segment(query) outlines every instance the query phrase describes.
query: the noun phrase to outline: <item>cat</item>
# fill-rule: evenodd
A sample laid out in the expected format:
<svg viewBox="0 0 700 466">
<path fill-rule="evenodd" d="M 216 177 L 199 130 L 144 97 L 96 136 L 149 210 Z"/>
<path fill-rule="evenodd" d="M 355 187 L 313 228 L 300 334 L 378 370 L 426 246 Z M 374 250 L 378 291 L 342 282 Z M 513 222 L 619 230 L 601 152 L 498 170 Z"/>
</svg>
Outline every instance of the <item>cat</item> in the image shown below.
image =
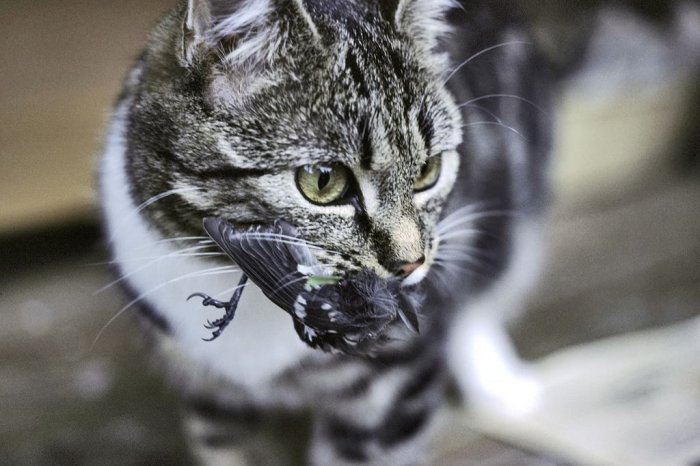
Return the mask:
<svg viewBox="0 0 700 466">
<path fill-rule="evenodd" d="M 451 373 L 466 395 L 517 410 L 533 400 L 537 391 L 519 365 L 499 323 L 500 308 L 515 307 L 535 272 L 539 220 L 547 197 L 545 171 L 551 140 L 548 70 L 524 27 L 488 2 L 439 0 L 347 1 L 297 0 L 184 0 L 155 27 L 144 51 L 128 76 L 113 113 L 102 160 L 100 182 L 106 234 L 123 284 L 138 307 L 160 365 L 182 396 L 186 411 L 184 422 L 197 461 L 209 464 L 245 464 L 270 461 L 254 438 L 261 418 L 276 411 L 310 412 L 313 424 L 307 460 L 312 464 L 419 464 L 428 460 L 431 427 Z M 268 297 L 293 283 L 287 276 L 272 284 L 250 270 L 274 271 L 277 263 L 252 257 L 237 265 L 218 247 L 227 242 L 205 235 L 203 220 L 238 231 L 256 232 L 258 239 L 285 249 L 284 259 L 303 247 L 327 280 L 313 289 L 343 295 L 362 288 L 361 303 L 385 311 L 380 324 L 359 336 L 326 323 L 327 337 L 321 344 L 298 310 L 276 306 Z M 233 293 L 237 305 L 225 311 L 201 304 L 225 303 Z M 324 305 L 346 318 L 349 310 L 337 300 Z M 316 276 L 308 272 L 294 278 L 307 287 Z M 410 295 L 416 309 L 415 318 L 403 299 Z M 217 331 L 213 336 L 204 326 L 209 321 Z"/>
</svg>

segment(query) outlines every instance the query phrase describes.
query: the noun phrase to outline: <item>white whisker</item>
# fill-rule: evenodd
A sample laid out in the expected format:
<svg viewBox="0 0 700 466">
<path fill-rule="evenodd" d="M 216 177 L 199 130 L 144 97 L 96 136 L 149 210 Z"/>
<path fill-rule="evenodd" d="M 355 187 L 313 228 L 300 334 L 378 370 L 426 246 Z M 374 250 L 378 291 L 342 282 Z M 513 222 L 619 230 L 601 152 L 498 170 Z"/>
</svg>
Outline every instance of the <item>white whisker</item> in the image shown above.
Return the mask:
<svg viewBox="0 0 700 466">
<path fill-rule="evenodd" d="M 337 251 L 327 249 L 320 246 L 297 237 L 272 233 L 250 233 L 245 236 L 264 241 L 267 240 L 284 244 L 305 246 L 310 249 L 321 250 L 329 254 L 334 254 L 338 255 L 343 254 Z"/>
<path fill-rule="evenodd" d="M 485 113 L 494 119 L 495 121 L 496 122 L 500 124 L 504 124 L 503 120 L 500 118 L 493 112 L 482 106 L 468 103 L 466 103 L 459 106 L 460 108 L 463 107 L 468 107 L 475 108 Z"/>
<path fill-rule="evenodd" d="M 152 243 L 154 244 L 158 244 L 171 242 L 184 241 L 188 241 L 201 240 L 210 242 L 214 242 L 205 236 L 186 236 L 184 237 L 173 237 L 161 239 Z M 198 241 L 201 242 L 203 241 Z"/>
<path fill-rule="evenodd" d="M 475 259 L 470 260 L 450 261 L 436 261 L 434 266 L 443 268 L 444 270 L 452 275 L 456 275 L 460 272 L 464 273 L 465 272 L 485 278 L 491 278 L 493 274 L 488 274 L 483 270 L 485 267 L 492 268 L 489 264 L 484 263 Z"/>
<path fill-rule="evenodd" d="M 175 282 L 190 278 L 215 275 L 219 275 L 229 273 L 236 273 L 240 271 L 234 266 L 224 266 L 186 274 L 182 276 L 172 279 L 158 285 L 139 295 L 124 306 L 100 329 L 91 346 L 90 351 L 93 350 L 97 342 L 108 326 L 115 321 L 118 317 L 135 304 L 142 300 L 146 297 L 164 287 Z"/>
<path fill-rule="evenodd" d="M 245 288 L 248 284 L 249 283 L 245 283 L 245 284 L 236 286 L 222 291 L 213 296 L 216 298 L 218 298 L 223 296 L 234 292 L 241 288 Z"/>
<path fill-rule="evenodd" d="M 440 235 L 439 240 L 440 238 L 440 244 L 442 244 L 448 240 L 452 239 L 457 238 L 465 239 L 474 237 L 483 232 L 477 229 L 466 229 L 464 230 L 460 230 L 452 231 L 448 233 Z"/>
<path fill-rule="evenodd" d="M 161 256 L 157 256 L 149 262 L 140 266 L 126 274 L 125 274 L 95 291 L 92 295 L 96 295 L 106 290 L 150 266 L 151 266 L 167 259 L 175 258 L 188 257 L 188 253 L 208 248 L 209 246 L 196 246 L 178 250 Z M 128 261 L 118 261 L 124 263 Z M 217 255 L 220 253 L 212 253 Z M 141 260 L 140 259 L 131 259 L 134 260 Z"/>
<path fill-rule="evenodd" d="M 472 213 L 478 209 L 485 208 L 487 203 L 483 201 L 482 202 L 478 202 L 461 207 L 452 212 L 443 219 L 442 220 L 443 222 L 455 217 L 463 215 L 465 213 Z"/>
<path fill-rule="evenodd" d="M 439 250 L 436 253 L 436 257 L 445 258 L 447 257 L 443 253 L 460 252 L 471 252 L 475 254 L 479 254 L 482 250 L 480 248 L 468 245 L 460 245 L 461 247 L 456 246 L 452 247 L 447 247 L 441 246 Z"/>
<path fill-rule="evenodd" d="M 478 122 L 468 123 L 461 126 L 461 128 L 465 128 L 479 126 L 496 126 L 501 127 L 510 131 L 522 138 L 525 139 L 524 135 L 514 128 L 505 124 L 499 122 L 487 121 L 480 121 Z"/>
<path fill-rule="evenodd" d="M 452 251 L 448 256 L 444 256 L 438 255 L 435 256 L 435 262 L 440 263 L 459 262 L 464 261 L 478 265 L 480 265 L 479 258 L 475 255 L 469 253 L 465 251 L 457 251 Z"/>
<path fill-rule="evenodd" d="M 547 117 L 551 118 L 551 115 L 542 108 L 536 104 L 531 100 L 517 95 L 511 94 L 490 94 L 473 98 L 459 105 L 458 104 L 458 108 L 469 106 L 474 103 L 483 100 L 495 98 L 509 98 L 521 101 L 530 105 L 537 110 Z"/>
<path fill-rule="evenodd" d="M 472 222 L 483 218 L 494 217 L 514 217 L 520 214 L 513 210 L 490 210 L 492 211 L 473 212 L 469 212 L 465 215 L 459 217 L 451 215 L 439 222 L 436 231 L 441 232 L 445 232 L 450 229 L 462 224 Z"/>
<path fill-rule="evenodd" d="M 151 205 L 163 199 L 172 195 L 177 194 L 201 190 L 203 188 L 195 187 L 187 187 L 183 188 L 177 188 L 166 191 L 152 197 L 142 203 L 132 211 L 126 215 L 126 219 L 130 219 L 137 215 L 142 211 Z M 110 242 L 114 240 L 115 235 L 119 232 L 118 226 L 114 231 L 110 237 Z"/>
<path fill-rule="evenodd" d="M 176 258 L 185 257 L 208 256 L 225 256 L 226 254 L 222 252 L 207 252 L 205 253 L 179 253 L 175 255 L 146 256 L 127 259 L 107 261 L 103 262 L 87 264 L 85 265 L 94 266 L 100 266 L 118 264 L 135 263 L 142 262 L 148 260 L 157 260 L 163 258 Z"/>
<path fill-rule="evenodd" d="M 445 80 L 444 79 L 443 85 L 448 83 L 453 76 L 462 68 L 475 59 L 480 56 L 490 51 L 503 47 L 516 44 L 525 45 L 533 45 L 529 42 L 525 41 L 509 41 L 501 43 L 486 48 L 472 55 L 462 62 L 456 67 L 452 70 Z"/>
<path fill-rule="evenodd" d="M 290 280 L 285 283 L 282 284 L 276 288 L 270 293 L 274 295 L 294 284 L 308 279 L 308 277 L 307 276 L 303 276 L 292 280 Z"/>
</svg>

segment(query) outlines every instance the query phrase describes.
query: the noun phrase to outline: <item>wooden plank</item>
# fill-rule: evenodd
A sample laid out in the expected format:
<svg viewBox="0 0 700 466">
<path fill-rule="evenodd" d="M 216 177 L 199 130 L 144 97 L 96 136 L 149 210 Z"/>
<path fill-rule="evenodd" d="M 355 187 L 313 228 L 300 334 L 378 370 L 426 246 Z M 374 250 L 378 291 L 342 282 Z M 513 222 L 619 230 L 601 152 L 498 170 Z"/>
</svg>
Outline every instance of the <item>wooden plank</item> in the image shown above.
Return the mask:
<svg viewBox="0 0 700 466">
<path fill-rule="evenodd" d="M 0 8 L 0 63 L 0 154 L 0 231 L 15 230 L 39 224 L 47 224 L 90 213 L 95 203 L 95 158 L 101 145 L 101 136 L 112 101 L 120 89 L 122 77 L 143 45 L 148 30 L 163 11 L 175 4 L 175 0 L 127 0 L 118 2 L 67 0 L 56 2 L 31 2 L 6 0 Z"/>
</svg>

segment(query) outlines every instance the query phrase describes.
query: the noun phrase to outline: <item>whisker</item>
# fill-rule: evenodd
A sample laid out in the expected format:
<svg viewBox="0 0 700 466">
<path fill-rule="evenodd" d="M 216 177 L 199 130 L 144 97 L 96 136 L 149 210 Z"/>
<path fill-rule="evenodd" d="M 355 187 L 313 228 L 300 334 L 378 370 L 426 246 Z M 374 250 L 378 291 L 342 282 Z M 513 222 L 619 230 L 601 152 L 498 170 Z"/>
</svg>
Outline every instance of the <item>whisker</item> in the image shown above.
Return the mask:
<svg viewBox="0 0 700 466">
<path fill-rule="evenodd" d="M 466 272 L 476 274 L 481 273 L 477 270 L 485 264 L 475 258 L 470 260 L 465 258 L 457 261 L 447 260 L 436 260 L 433 265 L 437 267 L 441 267 L 445 270 L 450 272 L 451 275 L 457 275 Z"/>
<path fill-rule="evenodd" d="M 493 278 L 493 270 L 489 274 L 481 268 L 486 268 L 493 269 L 494 266 L 475 259 L 470 261 L 465 260 L 459 261 L 435 261 L 434 266 L 443 268 L 444 270 L 452 275 L 457 275 L 460 270 L 463 274 L 464 272 L 484 278 Z"/>
<path fill-rule="evenodd" d="M 474 108 L 483 112 L 494 119 L 495 121 L 496 122 L 500 124 L 504 124 L 503 120 L 500 118 L 493 112 L 482 106 L 469 103 L 464 103 L 466 104 L 462 104 L 457 108 L 468 107 Z"/>
<path fill-rule="evenodd" d="M 158 244 L 170 242 L 185 241 L 203 240 L 198 242 L 206 241 L 212 243 L 214 242 L 206 236 L 186 236 L 184 237 L 173 237 L 161 239 L 154 242 L 154 244 Z"/>
<path fill-rule="evenodd" d="M 474 213 L 478 209 L 485 207 L 486 202 L 478 202 L 476 203 L 467 205 L 459 208 L 452 212 L 448 215 L 439 221 L 439 223 L 444 223 L 450 221 L 450 220 L 468 213 Z"/>
<path fill-rule="evenodd" d="M 86 264 L 85 266 L 99 266 L 121 264 L 129 263 L 140 262 L 147 260 L 152 260 L 161 258 L 182 257 L 212 256 L 225 256 L 226 254 L 222 252 L 207 252 L 205 253 L 181 253 L 172 256 L 168 255 L 154 256 L 146 256 L 128 259 L 115 260 L 95 263 Z"/>
<path fill-rule="evenodd" d="M 114 260 L 98 262 L 94 262 L 82 264 L 81 266 L 86 267 L 101 266 L 118 264 L 120 263 L 135 262 L 154 259 L 163 256 L 144 256 L 130 259 L 118 260 Z M 169 238 L 157 241 L 150 244 L 155 244 L 168 242 L 183 241 L 197 239 L 203 237 L 179 237 L 177 238 Z M 216 246 L 213 241 L 209 240 L 208 243 L 212 243 L 208 247 Z M 199 241 L 195 244 L 199 244 L 203 245 L 206 241 Z"/>
<path fill-rule="evenodd" d="M 464 261 L 477 265 L 482 264 L 476 254 L 471 254 L 465 251 L 452 251 L 449 256 L 435 255 L 435 262 L 441 262 L 446 263 L 453 262 L 455 263 Z"/>
<path fill-rule="evenodd" d="M 465 239 L 474 237 L 484 232 L 477 229 L 467 229 L 465 230 L 459 230 L 440 235 L 439 240 L 440 238 L 440 244 L 446 243 L 449 239 L 460 238 Z"/>
<path fill-rule="evenodd" d="M 479 218 L 480 216 L 503 215 L 512 215 L 518 213 L 516 210 L 510 209 L 499 209 L 485 210 L 475 211 L 475 209 L 460 209 L 454 212 L 440 222 L 444 222 L 448 220 L 456 218 Z"/>
<path fill-rule="evenodd" d="M 459 70 L 478 57 L 490 51 L 507 46 L 512 45 L 518 44 L 525 45 L 533 45 L 529 42 L 525 41 L 507 41 L 486 48 L 472 55 L 462 62 L 455 68 L 451 71 L 445 80 L 444 79 L 443 85 L 447 84 L 450 80 Z"/>
<path fill-rule="evenodd" d="M 236 273 L 240 271 L 232 266 L 225 266 L 196 272 L 192 272 L 160 284 L 139 295 L 124 306 L 111 318 L 107 322 L 100 330 L 94 340 L 89 351 L 93 351 L 95 346 L 99 339 L 106 329 L 112 323 L 127 310 L 137 303 L 156 291 L 166 286 L 175 282 L 190 278 L 205 276 L 226 274 L 227 273 Z"/>
<path fill-rule="evenodd" d="M 110 264 L 128 263 L 154 259 L 156 260 L 162 258 L 172 257 L 176 257 L 192 251 L 204 250 L 209 248 L 212 246 L 189 246 L 191 247 L 184 248 L 170 252 L 166 254 L 155 256 L 145 256 L 137 257 L 129 259 L 122 259 L 114 260 L 102 263 L 101 265 Z"/>
<path fill-rule="evenodd" d="M 457 245 L 453 246 L 441 246 L 436 253 L 436 257 L 446 257 L 441 253 L 456 252 L 472 252 L 478 255 L 481 251 L 481 248 L 469 245 L 462 245 L 458 246 Z"/>
<path fill-rule="evenodd" d="M 286 281 L 297 273 L 299 272 L 296 270 L 294 270 L 281 277 L 277 282 L 278 285 Z M 273 293 L 276 293 L 279 288 L 278 288 L 274 290 Z M 304 276 L 304 278 L 309 278 L 305 276 Z"/>
<path fill-rule="evenodd" d="M 197 191 L 203 189 L 199 187 L 185 187 L 183 188 L 176 188 L 163 192 L 152 197 L 142 203 L 133 210 L 126 215 L 125 219 L 130 219 L 151 205 L 163 199 L 172 195 L 187 192 Z M 110 237 L 110 241 L 113 241 L 116 235 L 119 231 L 119 228 L 116 228 L 114 232 Z"/>
<path fill-rule="evenodd" d="M 206 252 L 204 253 L 199 253 L 183 254 L 179 254 L 175 257 L 194 257 L 215 256 L 228 256 L 223 252 Z"/>
<path fill-rule="evenodd" d="M 480 266 L 487 266 L 494 269 L 496 266 L 494 257 L 486 251 L 477 249 L 473 250 L 464 249 L 460 251 L 452 251 L 446 255 L 442 254 L 438 251 L 435 257 L 437 263 L 462 263 L 466 262 L 473 265 Z"/>
<path fill-rule="evenodd" d="M 459 234 L 456 234 L 454 238 L 448 238 L 447 237 L 448 241 L 444 241 L 439 245 L 457 245 L 462 244 L 461 241 L 471 239 L 477 236 L 485 236 L 499 241 L 503 240 L 503 236 L 487 230 L 485 229 L 474 229 L 473 231 L 463 232 L 465 231 L 455 230 Z M 445 233 L 450 235 L 450 232 Z"/>
<path fill-rule="evenodd" d="M 195 246 L 178 250 L 162 256 L 158 256 L 149 262 L 140 266 L 128 273 L 123 275 L 97 290 L 93 294 L 93 296 L 101 293 L 102 292 L 123 281 L 129 277 L 159 262 L 167 259 L 176 258 L 187 257 L 187 253 L 207 248 L 210 246 Z M 127 261 L 119 261 L 123 263 Z"/>
<path fill-rule="evenodd" d="M 232 293 L 241 288 L 245 288 L 248 284 L 249 283 L 246 283 L 242 285 L 238 285 L 232 288 L 229 288 L 220 292 L 213 296 L 216 298 L 218 298 L 229 294 Z"/>
<path fill-rule="evenodd" d="M 505 124 L 497 122 L 489 121 L 480 121 L 478 122 L 468 123 L 461 126 L 461 128 L 465 128 L 479 126 L 498 126 L 508 130 L 514 133 L 524 139 L 526 139 L 524 135 L 514 128 Z"/>
<path fill-rule="evenodd" d="M 308 278 L 307 276 L 303 276 L 292 280 L 290 280 L 274 289 L 271 293 L 275 295 L 285 289 L 294 284 L 304 280 L 307 280 Z"/>
<path fill-rule="evenodd" d="M 283 244 L 294 245 L 299 245 L 309 247 L 310 249 L 321 250 L 331 254 L 341 255 L 343 253 L 328 249 L 307 241 L 300 238 L 291 236 L 271 233 L 256 233 L 248 233 L 246 236 L 259 240 L 269 240 L 275 242 L 279 242 Z"/>
<path fill-rule="evenodd" d="M 132 259 L 124 261 L 119 261 L 123 263 L 126 262 L 140 261 L 146 259 L 171 258 L 193 257 L 208 256 L 226 256 L 225 252 L 204 252 L 200 253 L 179 253 L 175 255 L 169 256 L 171 255 L 161 256 L 151 256 L 146 258 Z"/>
<path fill-rule="evenodd" d="M 474 103 L 483 100 L 495 98 L 509 98 L 521 101 L 530 105 L 541 113 L 551 119 L 551 115 L 541 107 L 533 102 L 532 100 L 517 95 L 511 94 L 489 94 L 473 98 L 465 102 L 458 105 L 458 108 L 461 108 L 465 106 L 469 106 Z"/>
<path fill-rule="evenodd" d="M 440 289 L 441 293 L 448 294 L 452 291 L 448 285 L 447 281 L 444 276 L 448 271 L 444 266 L 442 267 L 436 264 L 436 267 L 431 267 L 430 272 L 426 275 L 426 279 L 432 284 L 436 287 Z"/>
<path fill-rule="evenodd" d="M 449 217 L 439 222 L 436 228 L 437 233 L 441 233 L 448 232 L 448 230 L 454 228 L 459 225 L 490 217 L 515 217 L 521 214 L 514 210 L 492 210 L 490 211 L 486 211 L 470 213 L 461 217 L 455 217 L 451 218 Z"/>
</svg>

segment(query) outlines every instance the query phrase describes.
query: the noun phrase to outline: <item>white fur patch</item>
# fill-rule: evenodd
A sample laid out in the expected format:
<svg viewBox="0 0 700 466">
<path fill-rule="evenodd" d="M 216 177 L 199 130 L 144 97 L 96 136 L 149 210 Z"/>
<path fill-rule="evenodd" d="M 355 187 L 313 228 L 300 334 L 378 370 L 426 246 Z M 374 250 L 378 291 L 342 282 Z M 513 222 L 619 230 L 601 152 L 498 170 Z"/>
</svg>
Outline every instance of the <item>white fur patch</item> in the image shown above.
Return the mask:
<svg viewBox="0 0 700 466">
<path fill-rule="evenodd" d="M 241 273 L 231 273 L 215 264 L 196 257 L 187 257 L 177 253 L 179 246 L 172 242 L 162 242 L 163 238 L 146 223 L 141 215 L 132 215 L 136 208 L 129 194 L 129 184 L 125 171 L 124 140 L 123 136 L 125 104 L 115 112 L 101 167 L 102 201 L 115 258 L 122 274 L 135 291 L 172 325 L 177 346 L 202 368 L 249 388 L 253 395 L 264 396 L 265 391 L 259 388 L 273 377 L 294 366 L 304 357 L 319 354 L 300 341 L 287 314 L 266 299 L 255 285 L 249 284 L 243 294 L 235 319 L 216 341 L 206 342 L 201 340 L 211 335 L 203 326 L 207 320 L 222 317 L 223 310 L 202 307 L 200 300 L 194 299 L 188 302 L 186 297 L 195 292 L 203 292 L 225 301 L 233 293 L 230 289 L 238 283 Z M 162 257 L 162 259 L 144 261 L 144 257 Z M 208 269 L 212 269 L 209 275 L 203 274 Z"/>
<path fill-rule="evenodd" d="M 227 64 L 235 67 L 242 66 L 247 67 L 270 62 L 278 47 L 279 37 L 279 27 L 269 20 L 272 12 L 272 7 L 269 0 L 243 0 L 233 13 L 223 18 L 214 18 L 209 40 L 211 46 L 215 46 L 223 40 L 232 37 L 240 37 L 233 50 L 229 51 L 223 58 Z"/>
<path fill-rule="evenodd" d="M 450 28 L 444 18 L 447 11 L 458 6 L 457 2 L 453 0 L 434 0 L 430 1 L 420 0 L 401 0 L 397 8 L 395 16 L 395 22 L 398 28 L 410 33 L 412 37 L 416 37 L 423 41 L 428 50 L 433 49 L 436 44 L 437 39 L 449 32 Z"/>
<path fill-rule="evenodd" d="M 431 265 L 427 263 L 422 265 L 405 278 L 401 283 L 402 286 L 410 286 L 415 285 L 421 282 L 425 278 L 428 273 Z"/>
<path fill-rule="evenodd" d="M 540 386 L 527 367 L 520 359 L 505 329 L 505 323 L 509 315 L 520 310 L 527 294 L 534 284 L 540 264 L 539 226 L 535 220 L 522 220 L 515 226 L 514 241 L 514 252 L 505 275 L 489 289 L 465 305 L 464 309 L 456 315 L 450 330 L 448 353 L 450 366 L 461 390 L 470 401 L 470 407 L 476 411 L 497 410 L 507 416 L 520 416 L 531 412 L 539 403 Z"/>
<path fill-rule="evenodd" d="M 211 31 L 211 41 L 213 46 L 225 38 L 236 37 L 240 38 L 236 43 L 234 49 L 228 52 L 224 58 L 226 64 L 235 67 L 254 67 L 261 64 L 269 64 L 282 47 L 284 39 L 282 32 L 283 27 L 279 22 L 272 19 L 273 13 L 273 6 L 269 0 L 245 0 L 240 3 L 235 12 L 224 18 L 214 18 L 214 25 Z M 316 27 L 301 0 L 293 0 L 297 10 L 297 14 L 305 21 L 312 36 L 318 40 L 320 36 Z"/>
<path fill-rule="evenodd" d="M 212 29 L 213 39 L 217 41 L 244 33 L 253 28 L 258 28 L 265 25 L 268 21 L 272 8 L 269 0 L 243 0 L 233 13 L 224 18 L 214 18 L 215 25 Z"/>
</svg>

